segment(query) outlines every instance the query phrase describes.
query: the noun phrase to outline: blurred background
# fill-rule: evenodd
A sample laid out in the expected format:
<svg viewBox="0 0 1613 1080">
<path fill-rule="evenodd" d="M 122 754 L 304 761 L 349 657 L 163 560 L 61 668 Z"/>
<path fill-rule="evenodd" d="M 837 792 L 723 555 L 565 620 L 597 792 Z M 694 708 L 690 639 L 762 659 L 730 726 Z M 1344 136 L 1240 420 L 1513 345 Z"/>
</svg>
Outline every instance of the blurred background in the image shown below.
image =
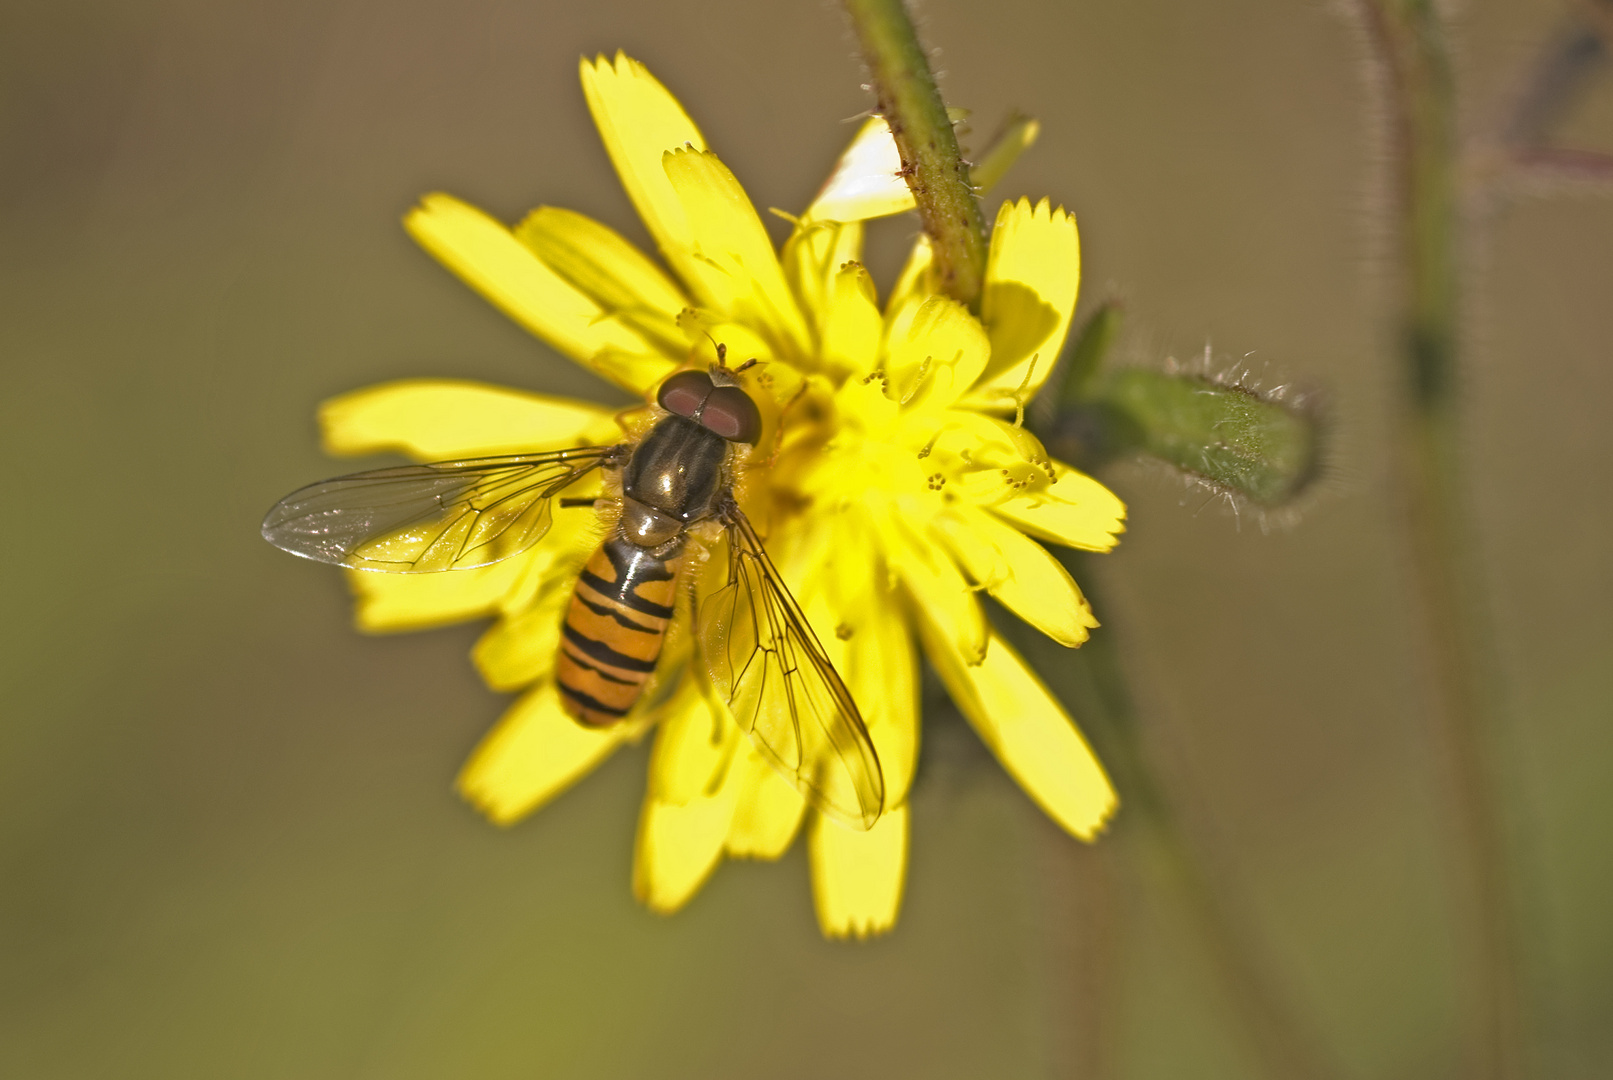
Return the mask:
<svg viewBox="0 0 1613 1080">
<path fill-rule="evenodd" d="M 616 401 L 615 392 L 529 337 L 412 246 L 398 219 L 422 192 L 447 189 L 511 221 L 541 202 L 584 210 L 648 245 L 591 127 L 576 78 L 577 56 L 625 48 L 673 89 L 761 207 L 804 208 L 869 101 L 844 18 L 835 4 L 512 0 L 7 1 L 0 9 L 0 439 L 7 467 L 0 631 L 0 1072 L 9 1077 L 1242 1077 L 1253 1066 L 1197 941 L 1125 815 L 1090 849 L 1058 832 L 939 705 L 928 713 L 906 906 L 894 934 L 859 946 L 819 938 L 800 844 L 779 864 L 726 864 L 684 913 L 665 920 L 634 905 L 628 875 L 647 748 L 622 753 L 550 807 L 509 831 L 486 825 L 449 788 L 464 755 L 504 708 L 469 665 L 474 625 L 385 639 L 356 635 L 340 575 L 282 555 L 258 539 L 258 518 L 279 495 L 338 470 L 318 452 L 312 410 L 326 396 L 384 379 L 439 374 Z M 1205 350 L 1326 389 L 1337 424 L 1330 475 L 1297 527 L 1265 534 L 1152 468 L 1105 473 L 1132 508 L 1125 542 L 1096 566 L 1102 609 L 1139 694 L 1147 745 L 1226 904 L 1344 1077 L 1454 1077 L 1464 961 L 1441 793 L 1384 450 L 1394 379 L 1381 134 L 1356 28 L 1323 2 L 1138 0 L 1125 4 L 926 0 L 920 12 L 950 103 L 974 109 L 976 148 L 1013 107 L 1040 117 L 1044 135 L 995 195 L 1048 195 L 1079 213 L 1085 245 L 1084 304 L 1123 298 L 1130 327 L 1121 358 L 1153 364 Z M 1613 686 L 1609 502 L 1613 201 L 1554 199 L 1506 204 L 1473 250 L 1467 426 L 1486 574 L 1510 698 L 1499 753 L 1531 983 L 1549 1076 L 1584 1079 L 1613 1073 Z M 1498 102 L 1565 9 L 1557 0 L 1474 0 L 1458 20 L 1471 123 Z M 1563 142 L 1613 150 L 1613 78 L 1568 117 Z M 884 288 L 917 227 L 910 217 L 878 229 L 868 261 Z"/>
</svg>

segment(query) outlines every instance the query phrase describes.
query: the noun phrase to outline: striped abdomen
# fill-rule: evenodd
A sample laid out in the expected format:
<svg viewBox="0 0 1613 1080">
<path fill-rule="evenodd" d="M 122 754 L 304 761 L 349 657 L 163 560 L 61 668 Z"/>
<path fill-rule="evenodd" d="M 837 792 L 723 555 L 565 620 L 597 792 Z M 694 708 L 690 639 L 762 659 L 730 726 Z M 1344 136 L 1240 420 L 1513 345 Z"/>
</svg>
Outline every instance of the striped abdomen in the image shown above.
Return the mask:
<svg viewBox="0 0 1613 1080">
<path fill-rule="evenodd" d="M 568 713 L 587 725 L 608 725 L 624 717 L 641 695 L 646 680 L 656 666 L 666 629 L 673 615 L 682 547 L 665 559 L 619 535 L 605 542 L 593 555 L 578 580 L 562 632 L 562 643 L 557 666 L 557 682 Z"/>
</svg>

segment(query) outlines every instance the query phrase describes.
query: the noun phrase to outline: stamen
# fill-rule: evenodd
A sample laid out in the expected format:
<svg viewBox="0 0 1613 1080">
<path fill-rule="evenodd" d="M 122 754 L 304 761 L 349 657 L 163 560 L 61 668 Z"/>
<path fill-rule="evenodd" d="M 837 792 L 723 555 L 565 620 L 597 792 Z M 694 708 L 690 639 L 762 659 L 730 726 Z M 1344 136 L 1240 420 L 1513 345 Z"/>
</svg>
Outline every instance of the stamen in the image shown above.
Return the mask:
<svg viewBox="0 0 1613 1080">
<path fill-rule="evenodd" d="M 1025 377 L 1013 396 L 1016 404 L 1016 417 L 1014 423 L 1015 428 L 1023 426 L 1028 391 L 1039 357 L 1039 352 L 1032 356 L 1027 369 Z"/>
<path fill-rule="evenodd" d="M 926 356 L 917 372 L 912 384 L 912 388 L 898 400 L 900 405 L 906 405 L 914 398 L 931 372 L 933 357 Z"/>
</svg>

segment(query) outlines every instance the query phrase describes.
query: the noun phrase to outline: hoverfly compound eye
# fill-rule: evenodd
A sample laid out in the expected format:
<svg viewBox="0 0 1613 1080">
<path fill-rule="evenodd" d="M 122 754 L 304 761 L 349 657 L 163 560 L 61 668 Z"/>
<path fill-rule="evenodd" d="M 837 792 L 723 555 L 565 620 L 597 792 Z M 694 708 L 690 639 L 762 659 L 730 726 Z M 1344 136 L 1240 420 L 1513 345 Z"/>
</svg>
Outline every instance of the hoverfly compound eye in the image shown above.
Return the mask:
<svg viewBox="0 0 1613 1080">
<path fill-rule="evenodd" d="M 698 419 L 701 409 L 715 388 L 709 376 L 704 371 L 690 370 L 674 374 L 663 383 L 658 394 L 658 405 L 670 412 L 690 419 Z"/>
<path fill-rule="evenodd" d="M 723 386 L 714 388 L 706 399 L 698 420 L 701 425 L 728 441 L 754 445 L 760 439 L 762 424 L 760 413 L 753 399 L 739 386 Z"/>
</svg>

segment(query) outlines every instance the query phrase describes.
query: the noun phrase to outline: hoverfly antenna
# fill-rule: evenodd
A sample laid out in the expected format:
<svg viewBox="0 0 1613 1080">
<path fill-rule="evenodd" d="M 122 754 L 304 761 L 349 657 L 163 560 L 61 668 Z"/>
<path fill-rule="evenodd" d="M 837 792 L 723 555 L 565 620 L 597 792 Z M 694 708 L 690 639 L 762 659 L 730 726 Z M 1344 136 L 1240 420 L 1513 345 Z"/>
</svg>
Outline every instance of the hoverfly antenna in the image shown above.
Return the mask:
<svg viewBox="0 0 1613 1080">
<path fill-rule="evenodd" d="M 713 345 L 717 356 L 717 366 L 726 370 L 726 363 L 727 347 L 725 343 L 718 342 L 709 331 L 702 330 L 702 332 Z"/>
<path fill-rule="evenodd" d="M 708 331 L 705 335 L 711 340 L 716 350 L 717 362 L 708 369 L 711 378 L 718 385 L 739 385 L 734 376 L 746 371 L 762 362 L 759 358 L 753 357 L 732 368 L 727 365 L 728 348 L 726 343 L 717 342 Z"/>
</svg>

